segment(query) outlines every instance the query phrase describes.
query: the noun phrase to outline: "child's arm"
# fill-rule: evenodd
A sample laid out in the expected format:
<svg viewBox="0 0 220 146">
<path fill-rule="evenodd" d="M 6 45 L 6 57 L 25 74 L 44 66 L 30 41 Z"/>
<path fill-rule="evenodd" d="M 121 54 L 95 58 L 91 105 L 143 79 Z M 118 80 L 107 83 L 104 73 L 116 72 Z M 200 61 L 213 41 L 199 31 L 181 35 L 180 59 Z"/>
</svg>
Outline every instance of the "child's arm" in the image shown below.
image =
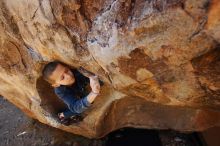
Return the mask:
<svg viewBox="0 0 220 146">
<path fill-rule="evenodd" d="M 87 108 L 91 105 L 98 95 L 100 91 L 100 87 L 99 82 L 95 81 L 91 81 L 92 85 L 92 91 L 85 97 L 76 101 L 73 103 L 68 105 L 69 109 L 73 112 L 80 113 L 84 112 Z"/>
<path fill-rule="evenodd" d="M 92 90 L 86 97 L 79 99 L 73 97 L 74 95 L 74 93 L 70 90 L 64 89 L 66 90 L 55 90 L 55 93 L 67 104 L 69 109 L 74 113 L 81 113 L 83 112 L 91 105 L 98 95 L 100 91 L 100 85 L 98 81 L 98 77 L 97 76 L 93 76 L 89 78 L 90 80 L 90 85 Z M 65 115 L 64 113 L 63 117 Z"/>
<path fill-rule="evenodd" d="M 93 76 L 89 78 L 90 80 L 90 86 L 92 90 L 92 91 L 87 97 L 88 102 L 93 103 L 93 102 L 98 94 L 99 94 L 100 90 L 100 86 L 99 81 L 97 76 Z"/>
<path fill-rule="evenodd" d="M 91 105 L 93 102 L 96 98 L 98 94 L 99 93 L 94 93 L 92 90 L 89 94 L 88 96 L 87 94 L 87 100 Z"/>
<path fill-rule="evenodd" d="M 97 96 L 99 94 L 93 93 L 95 92 L 90 92 L 87 96 L 79 100 L 78 100 L 74 103 L 72 103 L 68 104 L 69 110 L 71 110 L 69 111 L 65 111 L 61 113 L 58 115 L 60 118 L 69 117 L 69 114 L 69 112 L 71 111 L 73 113 L 70 113 L 71 114 L 74 113 L 78 113 L 79 114 L 85 111 L 90 106 Z"/>
</svg>

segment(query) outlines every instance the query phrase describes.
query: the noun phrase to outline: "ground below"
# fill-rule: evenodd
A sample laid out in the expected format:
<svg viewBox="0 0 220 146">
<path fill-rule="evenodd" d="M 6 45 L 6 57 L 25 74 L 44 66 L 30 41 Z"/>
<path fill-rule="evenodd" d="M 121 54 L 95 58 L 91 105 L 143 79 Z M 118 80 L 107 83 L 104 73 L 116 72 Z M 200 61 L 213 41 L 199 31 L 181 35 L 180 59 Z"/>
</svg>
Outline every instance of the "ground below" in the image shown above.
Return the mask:
<svg viewBox="0 0 220 146">
<path fill-rule="evenodd" d="M 61 146 L 116 146 L 119 144 L 124 144 L 124 146 L 130 146 L 131 143 L 135 143 L 137 145 L 146 144 L 150 146 L 154 146 L 147 141 L 143 142 L 146 138 L 145 136 L 151 137 L 155 135 L 155 140 L 163 146 L 196 146 L 195 144 L 196 138 L 192 136 L 195 134 L 183 134 L 173 131 L 163 131 L 141 130 L 122 129 L 114 132 L 102 139 L 96 140 L 92 140 L 79 136 L 68 133 L 55 128 L 50 127 L 30 118 L 25 115 L 16 107 L 10 103 L 2 97 L 0 97 L 0 146 Z M 197 146 L 202 146 L 201 144 L 200 144 Z M 126 139 L 127 143 L 124 142 Z M 131 136 L 133 137 L 131 140 Z"/>
</svg>

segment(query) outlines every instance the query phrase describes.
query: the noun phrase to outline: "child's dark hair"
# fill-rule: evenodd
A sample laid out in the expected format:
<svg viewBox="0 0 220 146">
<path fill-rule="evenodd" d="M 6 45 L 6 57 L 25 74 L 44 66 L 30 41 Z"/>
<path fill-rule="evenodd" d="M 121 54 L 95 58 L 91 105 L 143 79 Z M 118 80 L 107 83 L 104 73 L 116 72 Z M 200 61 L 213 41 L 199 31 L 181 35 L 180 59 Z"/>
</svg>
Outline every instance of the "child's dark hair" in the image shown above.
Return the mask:
<svg viewBox="0 0 220 146">
<path fill-rule="evenodd" d="M 52 84 L 53 82 L 54 84 L 54 81 L 50 79 L 50 77 L 54 70 L 56 69 L 57 65 L 62 64 L 60 65 L 65 65 L 59 61 L 54 61 L 52 62 L 51 62 L 45 65 L 42 71 L 42 75 L 45 80 Z"/>
</svg>

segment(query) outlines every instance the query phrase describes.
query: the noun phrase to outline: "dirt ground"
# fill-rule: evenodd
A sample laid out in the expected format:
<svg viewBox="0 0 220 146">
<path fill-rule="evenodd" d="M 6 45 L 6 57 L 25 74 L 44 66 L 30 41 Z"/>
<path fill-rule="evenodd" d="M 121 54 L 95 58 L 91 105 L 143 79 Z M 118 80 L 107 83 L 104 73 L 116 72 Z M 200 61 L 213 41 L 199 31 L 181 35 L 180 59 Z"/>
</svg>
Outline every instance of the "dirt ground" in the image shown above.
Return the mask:
<svg viewBox="0 0 220 146">
<path fill-rule="evenodd" d="M 31 119 L 25 115 L 16 107 L 10 103 L 5 99 L 2 97 L 0 97 L 0 146 L 96 146 L 94 145 L 99 146 L 100 144 L 100 140 L 92 140 L 79 136 L 68 133 L 52 127 L 46 125 L 38 122 L 38 121 Z"/>
<path fill-rule="evenodd" d="M 108 145 L 109 141 L 126 141 L 132 137 L 129 137 L 128 132 L 127 130 L 121 129 L 106 137 L 98 140 L 90 139 L 76 135 L 68 133 L 41 123 L 28 117 L 17 108 L 2 97 L 0 97 L 0 146 L 117 146 L 117 144 L 112 145 Z M 183 134 L 173 131 L 169 130 L 163 131 L 154 131 L 159 135 L 159 140 L 162 146 L 202 146 L 201 144 L 197 145 L 193 142 L 191 134 Z M 141 145 L 142 140 L 146 141 L 148 139 L 138 139 L 135 143 L 135 145 Z M 144 134 L 136 136 L 141 138 Z M 145 133 L 144 136 L 149 135 L 149 133 Z M 136 129 L 132 132 L 137 131 Z M 124 144 L 127 142 L 122 142 Z M 132 133 L 136 135 L 138 134 Z M 149 145 L 152 146 L 154 145 Z"/>
</svg>

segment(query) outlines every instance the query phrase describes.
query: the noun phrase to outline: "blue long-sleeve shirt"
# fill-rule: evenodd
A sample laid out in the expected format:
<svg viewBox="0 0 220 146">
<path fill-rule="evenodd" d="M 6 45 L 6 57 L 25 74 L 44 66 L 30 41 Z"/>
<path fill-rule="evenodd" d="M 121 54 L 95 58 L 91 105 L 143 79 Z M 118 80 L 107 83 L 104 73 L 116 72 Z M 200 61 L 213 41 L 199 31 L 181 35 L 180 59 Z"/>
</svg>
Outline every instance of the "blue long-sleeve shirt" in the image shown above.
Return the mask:
<svg viewBox="0 0 220 146">
<path fill-rule="evenodd" d="M 75 82 L 73 85 L 69 86 L 62 85 L 58 87 L 54 88 L 55 93 L 60 99 L 64 101 L 64 102 L 68 107 L 69 110 L 67 110 L 63 112 L 65 117 L 68 117 L 75 114 L 79 114 L 85 111 L 85 110 L 92 104 L 87 101 L 88 91 L 86 91 L 86 86 L 89 82 L 89 78 L 86 77 L 76 70 L 71 70 L 73 73 L 75 78 Z"/>
</svg>

